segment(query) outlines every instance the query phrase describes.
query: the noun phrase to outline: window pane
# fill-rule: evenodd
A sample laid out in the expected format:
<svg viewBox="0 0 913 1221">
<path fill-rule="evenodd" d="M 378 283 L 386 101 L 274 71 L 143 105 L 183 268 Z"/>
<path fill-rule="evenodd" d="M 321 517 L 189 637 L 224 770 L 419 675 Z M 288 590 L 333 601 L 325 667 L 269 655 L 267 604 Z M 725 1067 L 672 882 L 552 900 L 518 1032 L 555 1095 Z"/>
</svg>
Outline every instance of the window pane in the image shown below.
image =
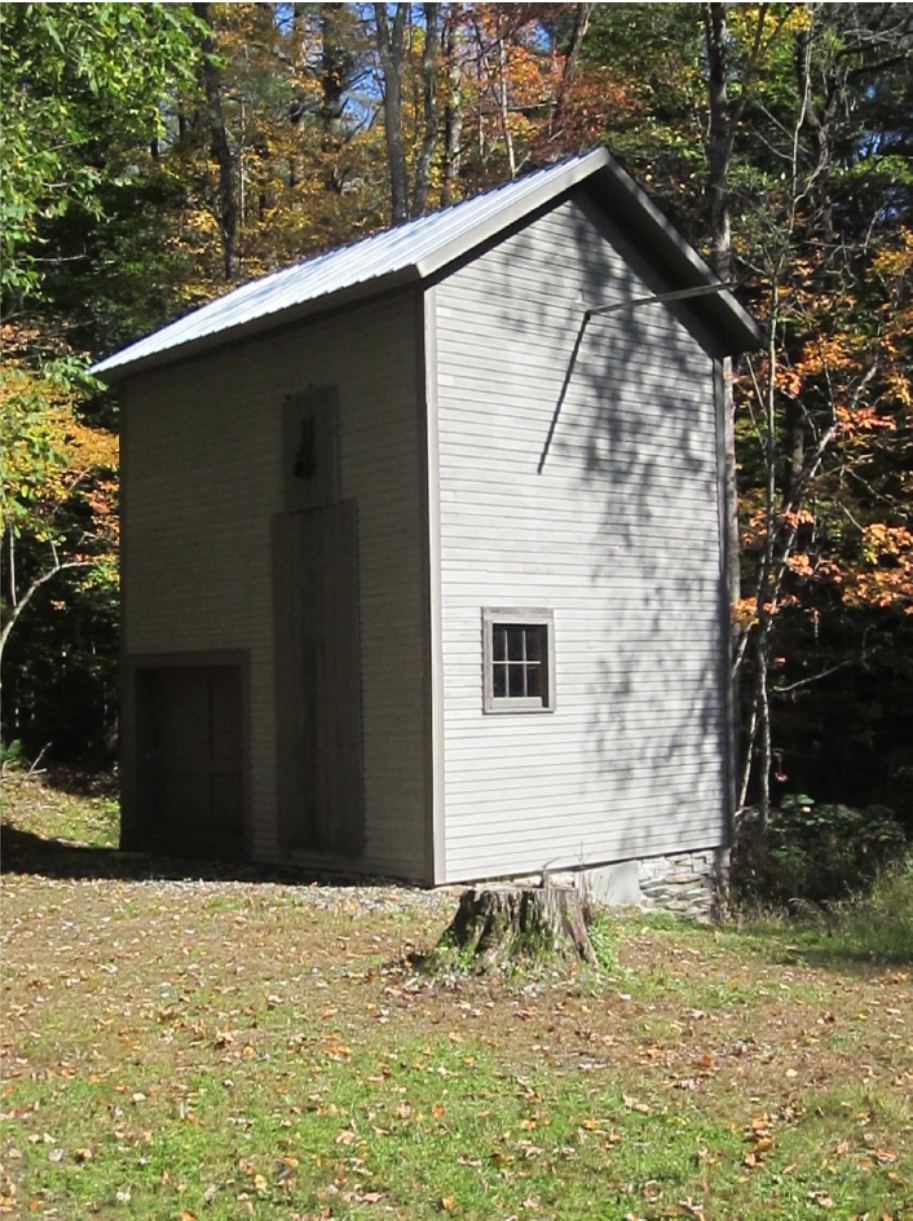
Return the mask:
<svg viewBox="0 0 913 1221">
<path fill-rule="evenodd" d="M 493 696 L 496 698 L 504 698 L 507 693 L 506 673 L 508 668 L 504 665 L 497 664 L 493 666 Z"/>
<path fill-rule="evenodd" d="M 509 697 L 521 697 L 525 694 L 524 689 L 524 674 L 525 668 L 521 665 L 512 665 L 507 668 L 509 672 Z"/>
<path fill-rule="evenodd" d="M 526 629 L 526 656 L 528 660 L 538 662 L 542 660 L 542 652 L 543 630 L 539 627 Z"/>
<path fill-rule="evenodd" d="M 508 642 L 508 658 L 512 661 L 523 661 L 523 641 L 525 629 L 519 627 L 513 628 L 507 630 Z"/>
<path fill-rule="evenodd" d="M 537 697 L 541 698 L 543 693 L 541 684 L 542 672 L 541 667 L 537 665 L 527 667 L 526 671 L 527 683 L 527 694 L 532 697 Z"/>
<path fill-rule="evenodd" d="M 507 660 L 507 630 L 505 626 L 493 625 L 493 657 L 495 661 Z"/>
</svg>

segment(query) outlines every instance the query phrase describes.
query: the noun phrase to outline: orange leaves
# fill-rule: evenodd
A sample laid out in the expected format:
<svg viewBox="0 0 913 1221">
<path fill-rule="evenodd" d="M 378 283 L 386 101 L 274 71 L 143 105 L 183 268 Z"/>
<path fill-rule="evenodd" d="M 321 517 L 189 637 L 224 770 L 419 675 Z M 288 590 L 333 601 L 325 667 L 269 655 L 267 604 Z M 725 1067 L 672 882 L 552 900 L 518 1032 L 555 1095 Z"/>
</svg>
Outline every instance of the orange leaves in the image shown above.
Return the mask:
<svg viewBox="0 0 913 1221">
<path fill-rule="evenodd" d="M 751 1120 L 747 1137 L 751 1144 L 751 1148 L 745 1155 L 742 1160 L 744 1166 L 749 1169 L 756 1169 L 763 1164 L 764 1156 L 774 1147 L 775 1141 L 773 1133 L 774 1120 L 767 1114 Z"/>
<path fill-rule="evenodd" d="M 892 526 L 882 523 L 875 523 L 863 529 L 863 566 L 853 574 L 847 584 L 846 601 L 853 605 L 867 605 L 885 608 L 893 606 L 901 607 L 906 614 L 913 614 L 913 532 L 905 526 Z"/>
<path fill-rule="evenodd" d="M 913 533 L 905 527 L 891 527 L 879 522 L 865 528 L 863 532 L 863 547 L 865 558 L 869 563 L 876 564 L 890 558 L 900 563 L 902 558 L 909 557 L 913 544 Z"/>
<path fill-rule="evenodd" d="M 878 431 L 897 432 L 897 420 L 891 415 L 881 415 L 872 407 L 857 407 L 853 409 L 839 404 L 834 411 L 838 422 L 838 435 L 851 437 L 857 433 L 870 433 Z"/>
</svg>

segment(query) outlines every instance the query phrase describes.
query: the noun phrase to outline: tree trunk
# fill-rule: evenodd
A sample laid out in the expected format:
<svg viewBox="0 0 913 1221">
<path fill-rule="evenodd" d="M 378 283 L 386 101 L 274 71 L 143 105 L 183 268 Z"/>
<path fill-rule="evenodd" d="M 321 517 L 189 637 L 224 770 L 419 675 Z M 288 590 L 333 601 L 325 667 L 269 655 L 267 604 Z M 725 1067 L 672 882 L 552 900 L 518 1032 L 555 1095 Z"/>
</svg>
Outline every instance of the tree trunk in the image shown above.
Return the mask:
<svg viewBox="0 0 913 1221">
<path fill-rule="evenodd" d="M 409 215 L 408 196 L 408 181 L 402 123 L 402 75 L 404 63 L 404 28 L 409 6 L 405 4 L 397 5 L 392 25 L 389 23 L 386 4 L 374 4 L 378 50 L 384 79 L 383 94 L 385 137 L 389 165 L 391 188 L 392 220 L 395 225 L 406 221 Z"/>
<path fill-rule="evenodd" d="M 708 63 L 709 128 L 707 141 L 708 183 L 711 205 L 712 264 L 721 281 L 728 282 L 732 274 L 730 202 L 728 183 L 728 172 L 733 150 L 733 133 L 727 93 L 727 57 L 728 35 L 725 4 L 711 3 L 702 7 Z M 724 446 L 724 470 L 726 526 L 729 561 L 727 578 L 729 603 L 734 606 L 740 596 L 738 496 L 734 422 L 733 370 L 731 356 L 722 360 L 722 378 L 725 423 Z"/>
<path fill-rule="evenodd" d="M 510 127 L 508 62 L 507 51 L 504 38 L 501 31 L 501 23 L 499 18 L 497 27 L 498 79 L 498 100 L 502 127 L 508 158 L 508 166 L 511 180 L 515 179 L 517 174 L 517 168 L 513 135 Z"/>
<path fill-rule="evenodd" d="M 428 3 L 423 5 L 425 20 L 425 37 L 422 60 L 423 105 L 424 133 L 422 145 L 415 163 L 412 202 L 410 212 L 412 217 L 418 217 L 424 212 L 426 201 L 431 165 L 438 134 L 435 79 L 438 42 L 438 15 L 440 3 Z"/>
<path fill-rule="evenodd" d="M 574 888 L 547 884 L 541 887 L 510 885 L 495 885 L 481 889 L 469 889 L 463 893 L 457 913 L 441 940 L 441 946 L 472 956 L 481 971 L 499 967 L 517 958 L 551 955 L 569 962 L 582 960 L 595 965 L 596 956 L 587 931 L 581 893 Z"/>
<path fill-rule="evenodd" d="M 322 4 L 320 9 L 321 49 L 320 74 L 321 95 L 319 114 L 323 135 L 322 146 L 325 151 L 338 146 L 341 125 L 344 109 L 344 96 L 348 81 L 351 55 L 345 44 L 341 23 L 344 6 L 339 4 Z"/>
<path fill-rule="evenodd" d="M 444 165 L 441 204 L 450 204 L 456 193 L 455 186 L 459 178 L 461 167 L 461 150 L 463 119 L 463 107 L 461 93 L 461 66 L 458 51 L 460 25 L 462 17 L 462 4 L 452 4 L 446 16 L 442 41 L 447 77 L 447 98 L 444 111 Z"/>
<path fill-rule="evenodd" d="M 222 244 L 224 275 L 227 282 L 236 279 L 240 272 L 240 260 L 236 242 L 237 226 L 237 210 L 235 198 L 235 186 L 234 161 L 227 136 L 222 108 L 219 74 L 215 59 L 215 45 L 209 20 L 210 5 L 206 3 L 194 3 L 192 7 L 195 15 L 211 30 L 201 38 L 202 61 L 201 67 L 210 135 L 211 153 L 217 164 L 219 181 L 217 213 Z"/>
<path fill-rule="evenodd" d="M 574 6 L 575 10 L 574 25 L 560 81 L 557 90 L 551 124 L 552 136 L 560 136 L 563 128 L 566 101 L 575 68 L 589 24 L 593 3 L 578 3 Z"/>
</svg>

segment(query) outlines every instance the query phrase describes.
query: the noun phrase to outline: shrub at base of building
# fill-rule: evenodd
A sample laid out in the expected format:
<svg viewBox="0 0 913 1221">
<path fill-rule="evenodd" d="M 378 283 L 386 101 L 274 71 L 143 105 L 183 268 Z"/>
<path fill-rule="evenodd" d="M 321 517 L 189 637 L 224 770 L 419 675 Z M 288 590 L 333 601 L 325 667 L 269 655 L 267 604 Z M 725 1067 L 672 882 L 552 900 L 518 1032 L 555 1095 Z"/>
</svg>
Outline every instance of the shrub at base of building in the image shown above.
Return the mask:
<svg viewBox="0 0 913 1221">
<path fill-rule="evenodd" d="M 738 820 L 731 858 L 730 880 L 734 899 L 787 905 L 792 899 L 819 902 L 845 898 L 849 894 L 867 889 L 880 871 L 904 855 L 909 845 L 903 827 L 892 810 L 878 804 L 857 810 L 841 804 L 816 804 L 805 795 L 785 798 L 780 808 L 772 811 L 767 826 L 762 827 L 756 810 L 749 810 Z"/>
</svg>

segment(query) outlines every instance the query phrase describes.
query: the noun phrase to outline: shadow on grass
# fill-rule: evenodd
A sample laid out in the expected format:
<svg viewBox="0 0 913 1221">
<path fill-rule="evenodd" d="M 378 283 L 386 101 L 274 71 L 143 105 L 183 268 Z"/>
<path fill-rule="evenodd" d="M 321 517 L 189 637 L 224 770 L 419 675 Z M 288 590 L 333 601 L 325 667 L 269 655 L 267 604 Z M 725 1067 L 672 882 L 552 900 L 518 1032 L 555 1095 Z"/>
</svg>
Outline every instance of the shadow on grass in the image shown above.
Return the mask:
<svg viewBox="0 0 913 1221">
<path fill-rule="evenodd" d="M 77 844 L 71 841 L 42 837 L 4 822 L 0 831 L 0 873 L 30 875 L 62 879 L 171 880 L 266 882 L 305 886 L 313 883 L 341 888 L 376 884 L 397 885 L 386 879 L 373 879 L 275 866 L 247 864 L 243 861 L 178 857 Z"/>
<path fill-rule="evenodd" d="M 908 967 L 913 965 L 913 945 L 894 949 L 869 948 L 836 944 L 834 947 L 818 946 L 802 950 L 794 959 L 811 966 L 843 972 L 855 968 L 860 970 L 872 968 L 879 969 L 898 967 Z"/>
<path fill-rule="evenodd" d="M 752 940 L 763 943 L 772 940 L 780 944 L 769 945 L 772 960 L 781 965 L 804 965 L 841 972 L 854 969 L 863 970 L 913 966 L 913 930 L 903 929 L 885 934 L 876 930 L 869 935 L 855 933 L 851 935 L 819 933 L 799 933 L 791 940 L 782 932 L 771 934 L 752 932 Z"/>
<path fill-rule="evenodd" d="M 828 923 L 824 921 L 814 924 L 787 919 L 759 919 L 732 931 L 747 940 L 770 961 L 783 966 L 804 965 L 837 972 L 913 967 L 913 921 L 899 909 L 893 920 L 873 920 L 870 913 L 852 913 Z"/>
</svg>

